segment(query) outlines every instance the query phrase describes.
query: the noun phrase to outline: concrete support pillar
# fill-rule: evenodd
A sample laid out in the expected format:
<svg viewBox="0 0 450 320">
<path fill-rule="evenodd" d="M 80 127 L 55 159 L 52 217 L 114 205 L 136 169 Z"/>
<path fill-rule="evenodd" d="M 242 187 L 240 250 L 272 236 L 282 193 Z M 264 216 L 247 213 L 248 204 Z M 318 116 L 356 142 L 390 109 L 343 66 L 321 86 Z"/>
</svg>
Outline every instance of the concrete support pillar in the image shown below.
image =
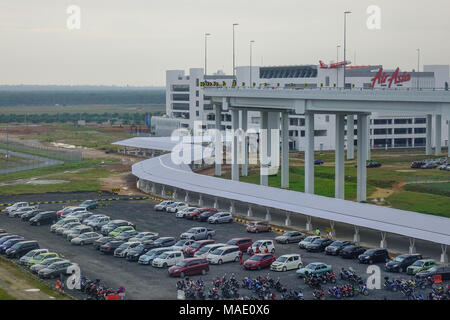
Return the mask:
<svg viewBox="0 0 450 320">
<path fill-rule="evenodd" d="M 370 160 L 371 158 L 371 150 L 370 133 L 370 116 L 371 115 L 367 116 L 367 160 Z"/>
<path fill-rule="evenodd" d="M 448 155 L 447 155 L 450 159 L 450 116 L 448 119 L 448 143 L 447 141 Z"/>
<path fill-rule="evenodd" d="M 235 215 L 236 211 L 235 209 L 235 205 L 234 201 L 231 201 L 230 204 L 230 213 L 233 215 Z"/>
<path fill-rule="evenodd" d="M 215 209 L 219 209 L 218 199 L 219 198 L 215 197 L 214 202 L 214 207 Z"/>
<path fill-rule="evenodd" d="M 381 232 L 381 235 L 380 248 L 384 248 L 385 250 L 387 248 L 386 233 L 387 232 Z"/>
<path fill-rule="evenodd" d="M 350 160 L 354 159 L 354 115 L 347 115 L 347 159 Z"/>
<path fill-rule="evenodd" d="M 290 214 L 288 212 L 285 220 L 285 226 L 290 226 L 291 224 Z"/>
<path fill-rule="evenodd" d="M 265 219 L 266 221 L 271 222 L 271 216 L 270 209 L 268 208 L 266 208 L 266 214 Z"/>
<path fill-rule="evenodd" d="M 439 155 L 441 153 L 442 137 L 442 116 L 440 115 L 435 115 L 435 155 Z"/>
<path fill-rule="evenodd" d="M 176 201 L 177 199 L 177 190 L 176 187 L 173 191 L 172 197 L 174 198 L 172 199 Z"/>
<path fill-rule="evenodd" d="M 367 147 L 368 142 L 367 135 L 367 115 L 358 115 L 357 141 L 358 145 L 357 152 L 357 202 L 366 201 L 366 193 L 367 185 L 366 187 L 367 179 L 367 171 L 366 167 Z"/>
<path fill-rule="evenodd" d="M 307 218 L 306 229 L 305 227 L 306 231 L 312 231 L 312 217 L 310 216 L 305 217 Z"/>
<path fill-rule="evenodd" d="M 345 158 L 344 153 L 344 115 L 342 114 L 336 114 L 335 149 L 335 198 L 344 199 L 345 183 L 345 178 L 344 174 L 345 170 L 344 163 Z"/>
<path fill-rule="evenodd" d="M 268 132 L 268 112 L 264 111 L 261 111 L 260 114 L 261 119 L 260 124 L 259 144 L 260 166 L 260 184 L 263 185 L 268 186 L 268 156 L 267 152 L 268 140 L 269 137 Z"/>
<path fill-rule="evenodd" d="M 165 185 L 162 185 L 162 189 L 161 194 L 163 197 L 166 195 L 165 189 Z"/>
<path fill-rule="evenodd" d="M 415 242 L 415 238 L 410 238 L 409 240 L 410 244 L 409 249 L 409 254 L 415 254 L 416 252 Z"/>
<path fill-rule="evenodd" d="M 186 190 L 185 199 L 185 203 L 189 205 L 190 197 L 189 199 L 189 194 Z"/>
<path fill-rule="evenodd" d="M 156 192 L 156 185 L 157 184 L 153 183 L 152 184 L 151 192 L 155 194 Z"/>
<path fill-rule="evenodd" d="M 432 115 L 428 114 L 426 118 L 426 155 L 431 155 L 432 153 Z"/>
<path fill-rule="evenodd" d="M 232 172 L 232 180 L 237 181 L 239 181 L 239 171 L 238 150 L 238 137 L 236 133 L 239 128 L 239 111 L 236 109 L 231 109 L 232 123 L 232 130 L 233 134 L 232 143 L 232 162 L 231 166 Z"/>
<path fill-rule="evenodd" d="M 331 238 L 334 239 L 336 235 L 335 228 L 335 222 L 330 220 L 330 229 L 332 230 L 331 233 Z"/>
<path fill-rule="evenodd" d="M 355 232 L 353 238 L 353 242 L 358 243 L 360 242 L 360 238 L 359 227 L 355 226 L 354 225 L 354 230 Z"/>
<path fill-rule="evenodd" d="M 305 135 L 306 139 L 305 154 L 305 193 L 309 193 L 314 194 L 314 114 L 308 112 L 305 116 Z"/>
<path fill-rule="evenodd" d="M 248 111 L 246 110 L 242 110 L 241 126 L 243 133 L 242 155 L 242 176 L 248 176 L 248 164 L 249 160 L 248 151 L 249 153 L 248 144 L 248 138 L 247 134 L 248 124 Z"/>
<path fill-rule="evenodd" d="M 201 194 L 199 194 L 199 201 L 198 203 L 199 207 L 203 207 L 204 206 L 203 195 Z"/>
<path fill-rule="evenodd" d="M 440 262 L 443 263 L 448 263 L 447 249 L 447 245 L 442 244 L 441 246 L 442 254 L 441 252 Z"/>
<path fill-rule="evenodd" d="M 253 215 L 252 206 L 250 205 L 248 206 L 247 217 L 253 217 Z"/>
<path fill-rule="evenodd" d="M 282 126 L 281 137 L 282 141 L 281 170 L 281 188 L 285 188 L 289 187 L 289 129 L 288 131 L 289 123 L 289 118 L 287 112 L 282 112 Z"/>
<path fill-rule="evenodd" d="M 215 161 L 215 175 L 217 176 L 221 176 L 222 172 L 221 167 L 222 169 L 223 147 L 222 137 L 221 130 L 221 113 L 222 109 L 221 106 L 216 104 L 215 107 L 215 123 L 216 135 L 215 156 L 216 160 Z"/>
</svg>

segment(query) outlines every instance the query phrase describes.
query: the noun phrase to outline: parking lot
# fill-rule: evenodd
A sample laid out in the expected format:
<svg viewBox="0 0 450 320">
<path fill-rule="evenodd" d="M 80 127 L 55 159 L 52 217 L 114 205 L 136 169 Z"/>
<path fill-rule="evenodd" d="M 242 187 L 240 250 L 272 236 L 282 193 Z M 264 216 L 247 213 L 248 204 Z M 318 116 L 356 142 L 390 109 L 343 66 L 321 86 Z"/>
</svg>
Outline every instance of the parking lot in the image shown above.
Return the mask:
<svg viewBox="0 0 450 320">
<path fill-rule="evenodd" d="M 4 214 L 0 214 L 0 226 L 9 232 L 22 235 L 28 240 L 35 240 L 39 241 L 41 248 L 47 248 L 59 253 L 80 266 L 82 275 L 92 279 L 100 279 L 110 287 L 115 288 L 122 286 L 126 287 L 127 299 L 176 299 L 176 284 L 179 278 L 172 278 L 168 276 L 167 269 L 160 269 L 149 266 L 139 265 L 135 262 L 130 262 L 125 259 L 102 254 L 91 246 L 74 246 L 60 236 L 50 232 L 50 226 L 32 226 L 16 218 L 9 218 Z M 100 207 L 92 212 L 107 214 L 113 219 L 124 219 L 135 223 L 138 231 L 151 231 L 158 232 L 160 236 L 172 236 L 178 238 L 181 233 L 194 226 L 207 226 L 216 230 L 215 242 L 227 242 L 230 238 L 250 236 L 254 241 L 260 239 L 272 239 L 278 235 L 274 232 L 253 234 L 246 233 L 244 225 L 236 222 L 230 224 L 210 225 L 206 223 L 177 218 L 174 213 L 156 212 L 153 208 L 154 203 L 147 200 L 121 200 L 119 201 L 107 201 Z M 212 265 L 208 274 L 200 277 L 207 283 L 207 289 L 211 288 L 211 282 L 214 277 L 220 277 L 234 273 L 238 280 L 248 277 L 255 278 L 259 275 L 269 275 L 275 279 L 279 277 L 282 284 L 289 288 L 297 290 L 301 288 L 306 299 L 313 299 L 312 290 L 305 285 L 303 281 L 296 276 L 295 270 L 284 272 L 273 272 L 268 269 L 264 269 L 260 271 L 246 271 L 236 262 L 219 265 Z M 309 253 L 298 248 L 297 243 L 291 244 L 276 244 L 275 256 L 291 253 L 300 253 L 305 266 L 312 262 L 323 262 L 331 265 L 338 278 L 341 267 L 351 267 L 366 280 L 367 265 L 360 265 L 356 260 L 349 260 L 338 257 L 328 256 L 323 253 Z M 71 199 L 88 199 L 99 198 L 96 193 L 84 193 L 82 194 L 47 194 L 0 199 L 0 202 L 11 203 L 17 201 L 55 201 Z M 365 297 L 360 295 L 351 299 L 405 299 L 400 292 L 394 293 L 382 290 L 371 290 L 369 296 Z M 64 205 L 58 204 L 40 204 L 40 210 L 58 210 Z M 404 274 L 386 274 L 383 270 L 381 280 L 381 286 L 385 275 L 397 278 L 410 278 Z M 249 290 L 240 289 L 240 294 L 251 295 Z M 344 285 L 344 281 L 339 280 L 336 285 Z M 417 290 L 423 294 L 430 290 L 423 291 Z M 245 253 L 244 261 L 249 257 Z M 325 290 L 331 285 L 324 285 Z M 194 280 L 201 278 L 195 275 Z"/>
</svg>

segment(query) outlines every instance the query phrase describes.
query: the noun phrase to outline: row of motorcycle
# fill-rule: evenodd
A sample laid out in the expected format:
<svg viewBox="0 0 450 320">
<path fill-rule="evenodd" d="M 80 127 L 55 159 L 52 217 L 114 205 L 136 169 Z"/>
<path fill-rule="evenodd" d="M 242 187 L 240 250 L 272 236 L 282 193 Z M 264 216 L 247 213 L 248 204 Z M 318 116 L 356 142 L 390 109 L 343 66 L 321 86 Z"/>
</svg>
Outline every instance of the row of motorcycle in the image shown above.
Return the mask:
<svg viewBox="0 0 450 320">
<path fill-rule="evenodd" d="M 86 277 L 81 277 L 80 282 L 80 287 L 79 291 L 86 294 L 87 296 L 86 300 L 107 300 L 109 295 L 124 294 L 125 292 L 125 288 L 121 287 L 118 289 L 112 289 L 101 283 L 101 280 L 99 279 L 92 280 Z"/>
<path fill-rule="evenodd" d="M 450 284 L 445 287 L 441 285 L 436 284 L 432 276 L 424 278 L 416 279 L 389 279 L 389 277 L 384 277 L 384 289 L 389 291 L 402 293 L 405 298 L 409 300 L 424 300 L 424 295 L 416 290 L 418 289 L 425 290 L 429 288 L 431 289 L 426 297 L 430 300 L 450 300 Z"/>
</svg>

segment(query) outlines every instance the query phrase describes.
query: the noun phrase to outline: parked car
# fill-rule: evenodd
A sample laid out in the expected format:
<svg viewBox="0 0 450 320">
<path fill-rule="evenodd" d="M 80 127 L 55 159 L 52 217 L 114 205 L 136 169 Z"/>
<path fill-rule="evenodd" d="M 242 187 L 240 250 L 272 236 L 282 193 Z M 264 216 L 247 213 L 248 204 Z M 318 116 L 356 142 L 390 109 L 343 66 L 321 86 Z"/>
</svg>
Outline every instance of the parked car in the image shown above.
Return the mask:
<svg viewBox="0 0 450 320">
<path fill-rule="evenodd" d="M 84 219 L 83 220 L 83 224 L 86 224 L 87 226 L 88 223 L 93 221 L 98 218 L 109 217 L 103 214 L 95 214 L 91 213 L 93 214 L 88 217 Z"/>
<path fill-rule="evenodd" d="M 406 271 L 407 267 L 408 267 L 416 261 L 424 258 L 419 254 L 406 254 L 404 255 L 400 255 L 396 257 L 390 261 L 385 264 L 385 270 L 389 272 L 402 272 Z"/>
<path fill-rule="evenodd" d="M 274 245 L 273 240 L 258 240 L 252 244 L 252 246 L 247 249 L 247 253 L 249 253 L 250 255 L 251 252 L 256 253 L 264 253 L 264 249 L 267 248 L 267 251 L 273 254 L 275 253 L 275 249 Z"/>
<path fill-rule="evenodd" d="M 199 208 L 193 207 L 188 207 L 184 209 L 178 211 L 175 215 L 177 218 L 183 218 L 191 212 L 198 209 Z"/>
<path fill-rule="evenodd" d="M 215 208 L 197 208 L 197 209 L 190 212 L 183 217 L 189 220 L 196 220 L 196 217 L 200 215 L 205 212 L 211 211 L 212 212 L 216 213 L 219 211 Z"/>
<path fill-rule="evenodd" d="M 215 235 L 215 231 L 208 228 L 202 227 L 194 227 L 180 235 L 180 239 L 188 239 L 199 240 L 210 239 Z"/>
<path fill-rule="evenodd" d="M 207 255 L 207 259 L 210 264 L 219 264 L 219 265 L 226 262 L 235 262 L 239 261 L 241 251 L 240 251 L 238 246 L 224 246 L 226 247 L 221 247 L 217 248 L 212 251 Z"/>
<path fill-rule="evenodd" d="M 0 254 L 6 254 L 6 251 L 12 247 L 14 245 L 19 242 L 25 241 L 24 240 L 23 236 L 18 238 L 14 238 L 9 240 L 5 242 L 1 245 L 0 246 Z"/>
<path fill-rule="evenodd" d="M 157 239 L 159 235 L 159 233 L 155 232 L 139 232 L 137 235 L 129 239 L 128 241 L 139 241 L 144 242 Z"/>
<path fill-rule="evenodd" d="M 126 257 L 126 256 L 130 250 L 136 247 L 142 243 L 138 241 L 129 241 L 121 244 L 118 248 L 114 250 L 114 256 L 117 257 L 123 258 Z"/>
<path fill-rule="evenodd" d="M 267 232 L 271 231 L 271 228 L 268 222 L 266 221 L 251 221 L 247 223 L 246 227 L 246 231 L 249 232 L 259 233 L 260 232 Z"/>
<path fill-rule="evenodd" d="M 174 250 L 170 247 L 162 247 L 158 248 L 155 248 L 150 250 L 146 253 L 143 256 L 142 254 L 138 260 L 138 264 L 147 265 L 151 265 L 154 259 L 164 252 L 172 251 Z"/>
<path fill-rule="evenodd" d="M 17 210 L 21 208 L 28 207 L 30 206 L 28 202 L 17 202 L 12 205 L 7 207 L 6 207 L 5 211 L 8 215 L 12 212 Z"/>
<path fill-rule="evenodd" d="M 62 208 L 63 209 L 57 211 L 57 217 L 59 218 L 63 218 L 67 216 L 73 209 L 78 208 L 77 206 L 69 206 Z"/>
<path fill-rule="evenodd" d="M 284 272 L 289 270 L 298 269 L 302 267 L 303 265 L 301 257 L 299 254 L 287 254 L 279 257 L 271 264 L 270 269 L 273 271 L 282 271 Z"/>
<path fill-rule="evenodd" d="M 79 207 L 83 207 L 87 210 L 97 209 L 99 205 L 99 203 L 97 201 L 93 200 L 86 200 L 80 204 Z"/>
<path fill-rule="evenodd" d="M 83 213 L 88 212 L 88 210 L 86 208 L 77 206 L 79 207 L 74 207 L 69 210 L 68 212 L 64 212 L 61 216 L 62 218 L 64 217 L 71 216 L 78 217 Z"/>
<path fill-rule="evenodd" d="M 340 241 L 338 240 L 333 242 L 325 248 L 325 254 L 330 255 L 339 255 L 341 250 L 345 247 L 353 244 L 351 241 Z"/>
<path fill-rule="evenodd" d="M 205 211 L 194 217 L 194 221 L 195 220 L 202 222 L 206 222 L 206 221 L 211 223 L 209 219 L 211 217 L 219 213 L 216 212 L 211 210 L 207 210 L 209 211 Z"/>
<path fill-rule="evenodd" d="M 298 242 L 306 238 L 306 235 L 300 232 L 296 231 L 287 231 L 289 232 L 285 232 L 283 235 L 279 236 L 276 237 L 275 240 L 277 243 L 282 243 L 286 244 L 294 242 Z"/>
<path fill-rule="evenodd" d="M 93 228 L 85 225 L 81 225 L 71 229 L 71 231 L 66 235 L 66 239 L 70 241 L 75 238 L 76 238 L 85 233 L 89 233 L 93 232 Z"/>
<path fill-rule="evenodd" d="M 38 272 L 38 276 L 42 278 L 56 278 L 60 276 L 61 275 L 66 275 L 67 273 L 67 269 L 74 264 L 68 260 L 58 262 L 54 263 L 43 269 Z"/>
<path fill-rule="evenodd" d="M 58 262 L 67 260 L 59 257 L 56 258 L 54 258 L 46 259 L 40 263 L 38 264 L 36 264 L 30 267 L 30 270 L 31 272 L 36 274 L 41 270 L 46 268 L 52 264 Z"/>
<path fill-rule="evenodd" d="M 90 231 L 92 232 L 88 232 L 80 234 L 79 236 L 72 239 L 71 240 L 71 244 L 83 246 L 83 245 L 95 243 L 93 242 L 97 240 L 102 236 L 98 233 L 94 232 Z"/>
<path fill-rule="evenodd" d="M 191 244 L 195 242 L 195 240 L 189 239 L 181 239 L 172 246 L 175 250 L 180 250 L 184 252 L 184 250 L 188 248 Z"/>
<path fill-rule="evenodd" d="M 8 216 L 11 217 L 15 218 L 19 218 L 24 214 L 28 212 L 34 211 L 38 211 L 38 210 L 37 206 L 28 206 L 26 207 L 22 207 L 8 213 Z"/>
<path fill-rule="evenodd" d="M 345 247 L 340 251 L 340 255 L 342 258 L 346 258 L 353 259 L 357 258 L 367 250 L 357 245 L 349 245 Z"/>
<path fill-rule="evenodd" d="M 79 226 L 81 226 L 81 223 L 79 222 L 71 222 L 64 224 L 56 229 L 55 233 L 59 235 L 63 235 L 64 233 L 65 232 L 72 229 L 73 228 Z"/>
<path fill-rule="evenodd" d="M 230 223 L 234 221 L 232 214 L 229 212 L 218 212 L 208 218 L 207 222 L 213 224 L 226 223 Z M 199 216 L 201 216 L 206 213 L 204 213 Z"/>
<path fill-rule="evenodd" d="M 139 234 L 140 233 L 133 229 L 129 229 L 131 230 L 127 230 L 120 233 L 121 234 L 115 237 L 117 240 L 121 240 L 128 241 Z"/>
<path fill-rule="evenodd" d="M 30 251 L 24 255 L 19 259 L 19 264 L 22 265 L 27 265 L 29 260 L 33 259 L 32 258 L 37 256 L 41 254 L 42 253 L 46 253 L 50 251 L 47 249 L 35 249 Z"/>
<path fill-rule="evenodd" d="M 215 240 L 211 240 L 211 239 L 209 240 L 200 240 L 196 241 L 189 246 L 189 247 L 184 250 L 184 255 L 187 257 L 191 257 L 204 246 L 215 243 Z"/>
<path fill-rule="evenodd" d="M 22 214 L 20 218 L 21 218 L 22 221 L 28 221 L 39 213 L 43 211 L 41 211 L 36 209 L 37 210 L 32 210 Z"/>
<path fill-rule="evenodd" d="M 251 238 L 232 238 L 225 244 L 230 245 L 234 245 L 238 246 L 241 252 L 247 252 L 248 248 L 252 246 L 253 244 L 253 242 Z"/>
<path fill-rule="evenodd" d="M 101 230 L 102 227 L 110 222 L 110 217 L 106 216 L 102 216 L 104 217 L 97 217 L 87 222 L 87 225 L 91 226 L 94 230 L 95 231 Z"/>
<path fill-rule="evenodd" d="M 94 241 L 93 244 L 94 248 L 98 250 L 99 250 L 101 246 L 109 242 L 114 240 L 114 238 L 106 236 L 103 236 L 99 238 L 100 239 Z"/>
<path fill-rule="evenodd" d="M 333 240 L 326 238 L 319 238 L 317 239 L 316 239 L 312 242 L 311 243 L 306 245 L 305 248 L 308 252 L 321 252 L 325 250 L 325 248 L 333 242 Z"/>
<path fill-rule="evenodd" d="M 183 252 L 179 251 L 167 251 L 157 256 L 152 262 L 152 266 L 155 267 L 164 268 L 172 266 L 177 264 L 183 260 L 184 260 Z"/>
<path fill-rule="evenodd" d="M 214 243 L 212 244 L 204 245 L 201 249 L 196 252 L 195 251 L 194 257 L 202 258 L 201 257 L 207 258 L 208 254 L 218 248 L 227 246 L 226 244 L 222 243 Z"/>
<path fill-rule="evenodd" d="M 161 237 L 155 240 L 154 241 L 156 247 L 168 247 L 172 246 L 176 243 L 176 239 L 173 237 Z"/>
<path fill-rule="evenodd" d="M 22 238 L 23 238 L 23 237 L 19 235 L 15 235 L 5 234 L 4 235 L 0 237 L 0 245 L 1 245 L 11 239 Z"/>
<path fill-rule="evenodd" d="M 40 263 L 46 259 L 55 258 L 59 257 L 60 256 L 56 253 L 52 252 L 43 252 L 45 253 L 41 253 L 36 256 L 34 256 L 29 260 L 27 262 L 27 266 L 30 267 L 35 264 L 39 264 Z"/>
<path fill-rule="evenodd" d="M 12 258 L 19 258 L 26 254 L 32 250 L 39 249 L 40 247 L 38 242 L 33 240 L 29 241 L 22 241 L 17 243 L 12 246 L 7 250 L 6 251 L 6 256 Z"/>
<path fill-rule="evenodd" d="M 305 267 L 301 268 L 296 271 L 297 276 L 301 278 L 307 277 L 311 275 L 321 275 L 327 272 L 332 272 L 332 268 L 331 266 L 321 262 L 314 262 L 309 264 Z"/>
<path fill-rule="evenodd" d="M 276 260 L 274 255 L 271 253 L 268 253 L 264 254 L 256 254 L 251 257 L 245 261 L 243 265 L 246 270 L 260 270 L 264 268 L 268 267 Z"/>
<path fill-rule="evenodd" d="M 83 222 L 81 223 L 86 224 L 88 219 L 96 214 L 92 213 L 93 212 L 83 212 L 85 213 L 81 213 L 79 217 L 80 222 Z"/>
<path fill-rule="evenodd" d="M 173 204 L 174 202 L 175 201 L 165 200 L 167 201 L 163 201 L 160 203 L 155 205 L 154 208 L 155 211 L 165 211 L 167 206 Z"/>
<path fill-rule="evenodd" d="M 406 273 L 409 275 L 414 275 L 422 271 L 424 271 L 436 266 L 436 264 L 435 260 L 431 259 L 422 259 L 416 261 L 408 267 L 407 266 Z"/>
<path fill-rule="evenodd" d="M 155 244 L 152 242 L 148 242 L 150 243 L 141 243 L 137 246 L 129 250 L 126 256 L 126 259 L 129 261 L 138 261 L 139 257 L 147 252 L 152 249 L 155 248 Z"/>
<path fill-rule="evenodd" d="M 420 271 L 416 273 L 415 277 L 419 279 L 424 278 L 426 278 L 432 276 L 441 276 L 442 281 L 449 281 L 450 279 L 450 266 L 434 266 L 429 269 Z"/>
<path fill-rule="evenodd" d="M 362 254 L 358 256 L 358 259 L 360 263 L 367 263 L 372 264 L 378 262 L 388 262 L 389 260 L 389 255 L 387 250 L 385 249 L 379 248 L 381 249 L 371 249 L 367 250 Z"/>
<path fill-rule="evenodd" d="M 423 161 L 414 161 L 412 162 L 410 167 L 413 168 L 420 168 L 426 163 Z"/>
<path fill-rule="evenodd" d="M 109 222 L 101 227 L 101 232 L 103 235 L 107 235 L 112 231 L 117 228 L 123 226 L 130 226 L 136 229 L 135 225 L 132 223 L 128 221 L 117 219 L 118 220 L 113 220 Z"/>
<path fill-rule="evenodd" d="M 105 254 L 113 254 L 116 248 L 117 249 L 122 243 L 123 245 L 124 241 L 114 240 L 112 240 L 100 246 L 100 252 L 101 252 Z"/>
<path fill-rule="evenodd" d="M 179 211 L 180 210 L 184 209 L 188 207 L 184 202 L 176 202 L 166 207 L 166 211 L 169 212 L 175 213 Z"/>
<path fill-rule="evenodd" d="M 46 224 L 52 224 L 56 223 L 57 219 L 56 212 L 54 211 L 48 211 L 44 212 L 40 212 L 32 218 L 29 220 L 29 224 L 38 226 Z"/>
<path fill-rule="evenodd" d="M 58 228 L 63 227 L 67 224 L 70 223 L 77 222 L 75 223 L 80 223 L 79 219 L 77 218 L 72 217 L 69 217 L 65 218 L 58 220 L 55 224 L 51 225 L 50 230 L 51 232 L 55 233 Z"/>
<path fill-rule="evenodd" d="M 367 161 L 366 168 L 377 168 L 382 166 L 380 162 L 373 161 L 369 161 L 368 163 Z"/>
<path fill-rule="evenodd" d="M 317 159 L 315 160 L 314 161 L 314 165 L 321 165 L 325 162 L 323 160 Z"/>
<path fill-rule="evenodd" d="M 183 278 L 186 276 L 191 276 L 199 274 L 204 275 L 209 271 L 209 264 L 206 258 L 188 258 L 190 259 L 185 259 L 179 262 L 175 266 L 171 266 L 168 270 L 169 275 L 174 277 L 179 276 Z"/>
</svg>

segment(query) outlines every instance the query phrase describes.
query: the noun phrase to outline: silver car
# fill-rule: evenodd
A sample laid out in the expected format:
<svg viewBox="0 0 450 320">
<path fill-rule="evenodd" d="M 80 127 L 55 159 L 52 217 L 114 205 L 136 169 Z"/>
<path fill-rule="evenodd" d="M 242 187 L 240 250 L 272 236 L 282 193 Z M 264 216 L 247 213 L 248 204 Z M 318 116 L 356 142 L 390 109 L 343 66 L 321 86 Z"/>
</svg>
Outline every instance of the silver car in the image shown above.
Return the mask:
<svg viewBox="0 0 450 320">
<path fill-rule="evenodd" d="M 56 223 L 52 225 L 51 224 L 50 231 L 54 233 L 55 233 L 57 229 L 64 226 L 65 224 L 75 222 L 79 222 L 79 219 L 77 218 L 72 217 L 68 217 L 60 220 Z"/>
<path fill-rule="evenodd" d="M 174 202 L 175 201 L 170 201 L 166 200 L 168 201 L 163 201 L 160 203 L 155 205 L 154 208 L 157 211 L 165 211 L 167 207 L 168 206 L 173 204 Z"/>
<path fill-rule="evenodd" d="M 280 243 L 289 244 L 287 243 L 297 242 L 301 241 L 306 238 L 306 234 L 305 236 L 303 233 L 296 231 L 289 231 L 280 236 L 277 236 L 275 239 L 276 242 Z"/>
<path fill-rule="evenodd" d="M 41 270 L 49 266 L 54 263 L 61 261 L 64 261 L 65 259 L 57 257 L 58 258 L 51 258 L 43 260 L 40 264 L 36 264 L 30 267 L 30 270 L 31 272 L 36 274 Z"/>
<path fill-rule="evenodd" d="M 230 212 L 219 212 L 208 218 L 208 222 L 211 223 L 230 223 L 234 220 Z"/>
<path fill-rule="evenodd" d="M 30 251 L 19 259 L 19 264 L 22 265 L 27 265 L 27 262 L 32 259 L 36 256 L 43 253 L 47 253 L 50 251 L 47 249 L 35 249 Z"/>
<path fill-rule="evenodd" d="M 72 222 L 68 223 L 63 225 L 63 226 L 56 229 L 56 234 L 61 235 L 63 235 L 63 233 L 77 226 L 79 226 L 82 224 L 79 222 Z"/>
<path fill-rule="evenodd" d="M 67 239 L 67 240 L 71 241 L 71 240 L 80 236 L 81 234 L 94 231 L 93 230 L 92 227 L 91 227 L 84 225 L 80 225 L 70 230 L 65 236 Z"/>
<path fill-rule="evenodd" d="M 81 234 L 77 237 L 76 237 L 71 240 L 71 244 L 78 245 L 82 246 L 86 244 L 91 244 L 98 239 L 103 236 L 95 232 L 87 232 Z"/>
</svg>

